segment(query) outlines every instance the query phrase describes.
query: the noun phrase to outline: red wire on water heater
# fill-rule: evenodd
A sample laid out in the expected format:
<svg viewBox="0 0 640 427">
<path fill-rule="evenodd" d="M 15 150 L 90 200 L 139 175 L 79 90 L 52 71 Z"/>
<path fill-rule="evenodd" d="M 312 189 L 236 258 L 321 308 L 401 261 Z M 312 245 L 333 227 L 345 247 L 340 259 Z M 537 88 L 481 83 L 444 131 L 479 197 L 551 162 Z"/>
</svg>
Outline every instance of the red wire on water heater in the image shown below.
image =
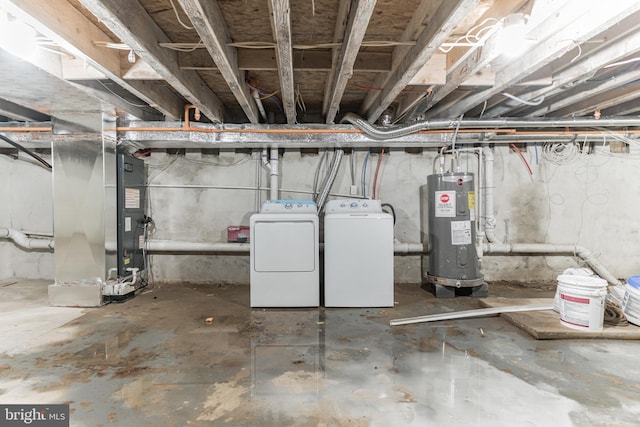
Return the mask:
<svg viewBox="0 0 640 427">
<path fill-rule="evenodd" d="M 374 177 L 374 182 L 372 194 L 372 197 L 375 201 L 377 194 L 377 186 L 378 176 L 382 161 L 384 153 L 384 148 L 382 148 L 379 156 L 375 174 Z"/>
<path fill-rule="evenodd" d="M 511 143 L 510 144 L 511 148 L 518 154 L 524 163 L 528 170 L 528 171 L 532 177 L 533 175 L 532 169 L 530 166 L 528 162 L 521 151 L 515 144 Z"/>
</svg>

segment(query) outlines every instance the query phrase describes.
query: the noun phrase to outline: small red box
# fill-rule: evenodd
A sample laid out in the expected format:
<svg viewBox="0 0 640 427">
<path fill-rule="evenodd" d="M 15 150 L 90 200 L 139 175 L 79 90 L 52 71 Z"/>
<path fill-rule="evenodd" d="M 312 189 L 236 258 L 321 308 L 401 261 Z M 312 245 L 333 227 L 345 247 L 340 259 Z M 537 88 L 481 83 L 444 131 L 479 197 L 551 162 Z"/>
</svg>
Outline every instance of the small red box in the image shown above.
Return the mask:
<svg viewBox="0 0 640 427">
<path fill-rule="evenodd" d="M 237 243 L 246 243 L 250 241 L 250 226 L 227 226 L 227 241 Z"/>
</svg>

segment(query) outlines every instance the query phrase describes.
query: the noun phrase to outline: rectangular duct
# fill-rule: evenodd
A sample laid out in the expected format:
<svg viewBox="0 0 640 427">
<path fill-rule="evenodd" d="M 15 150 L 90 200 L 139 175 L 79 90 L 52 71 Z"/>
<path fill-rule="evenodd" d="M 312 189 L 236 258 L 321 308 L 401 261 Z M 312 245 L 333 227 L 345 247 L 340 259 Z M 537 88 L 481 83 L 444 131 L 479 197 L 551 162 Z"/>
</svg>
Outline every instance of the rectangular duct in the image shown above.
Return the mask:
<svg viewBox="0 0 640 427">
<path fill-rule="evenodd" d="M 96 132 L 86 133 L 86 138 L 79 139 L 77 134 L 68 141 L 56 141 L 52 146 L 53 171 L 55 266 L 55 284 L 49 286 L 49 301 L 52 306 L 97 306 L 102 304 L 102 284 L 117 267 L 116 250 L 117 229 L 116 208 L 116 147 L 115 122 L 102 120 L 100 113 L 93 113 L 101 119 L 93 122 Z M 57 129 L 54 122 L 54 130 L 70 133 L 68 129 Z"/>
</svg>

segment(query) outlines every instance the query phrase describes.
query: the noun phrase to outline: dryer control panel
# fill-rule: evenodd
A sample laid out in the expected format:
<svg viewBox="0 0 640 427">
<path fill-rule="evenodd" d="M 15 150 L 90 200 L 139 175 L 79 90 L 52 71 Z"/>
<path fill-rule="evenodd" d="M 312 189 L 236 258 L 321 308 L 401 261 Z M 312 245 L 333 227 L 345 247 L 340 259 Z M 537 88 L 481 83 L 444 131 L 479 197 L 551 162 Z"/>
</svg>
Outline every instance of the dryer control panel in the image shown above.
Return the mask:
<svg viewBox="0 0 640 427">
<path fill-rule="evenodd" d="M 310 200 L 268 200 L 263 203 L 261 210 L 261 213 L 298 213 L 296 214 L 305 213 L 317 213 L 317 207 L 316 203 Z"/>
<path fill-rule="evenodd" d="M 380 200 L 362 199 L 345 199 L 341 200 L 332 200 L 326 203 L 326 214 L 335 213 L 381 213 L 382 211 Z"/>
</svg>

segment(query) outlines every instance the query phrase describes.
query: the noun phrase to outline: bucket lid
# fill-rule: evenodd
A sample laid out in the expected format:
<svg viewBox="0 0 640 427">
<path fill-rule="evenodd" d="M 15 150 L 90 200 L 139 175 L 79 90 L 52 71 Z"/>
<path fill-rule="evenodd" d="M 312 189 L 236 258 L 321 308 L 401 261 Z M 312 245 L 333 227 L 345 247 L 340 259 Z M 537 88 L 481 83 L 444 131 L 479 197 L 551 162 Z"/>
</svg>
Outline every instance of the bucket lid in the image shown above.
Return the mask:
<svg viewBox="0 0 640 427">
<path fill-rule="evenodd" d="M 605 286 L 605 287 L 609 284 L 606 280 L 596 277 L 583 276 L 577 275 L 560 275 L 556 278 L 558 282 L 570 285 L 574 285 L 598 288 Z M 640 281 L 640 276 L 638 276 L 638 277 Z"/>
<path fill-rule="evenodd" d="M 640 289 L 640 276 L 636 275 L 637 276 L 630 276 L 627 280 L 627 284 L 628 284 L 635 288 Z"/>
</svg>

